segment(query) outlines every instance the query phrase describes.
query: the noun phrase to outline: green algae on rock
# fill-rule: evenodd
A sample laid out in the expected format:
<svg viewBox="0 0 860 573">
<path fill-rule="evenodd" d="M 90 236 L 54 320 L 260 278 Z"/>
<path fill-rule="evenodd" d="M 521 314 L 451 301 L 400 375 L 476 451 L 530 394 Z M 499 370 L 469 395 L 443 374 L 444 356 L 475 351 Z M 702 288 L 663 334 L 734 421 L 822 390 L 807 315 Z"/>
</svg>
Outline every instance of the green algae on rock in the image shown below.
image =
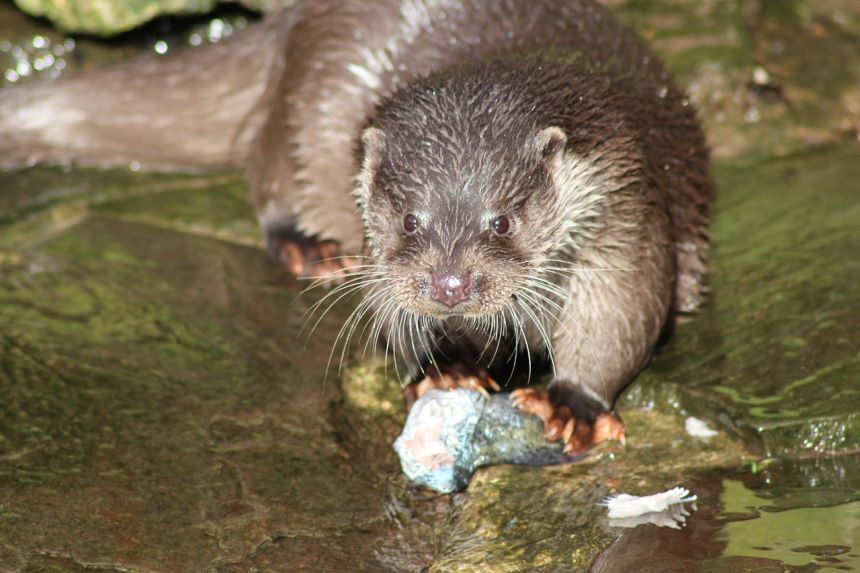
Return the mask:
<svg viewBox="0 0 860 573">
<path fill-rule="evenodd" d="M 82 221 L 91 213 L 98 212 L 123 220 L 144 223 L 197 235 L 214 237 L 237 243 L 261 247 L 262 243 L 257 226 L 247 202 L 245 185 L 240 176 L 228 173 L 201 175 L 137 173 L 119 170 L 43 168 L 14 172 L 0 172 L 0 252 L 0 256 L 11 256 L 12 252 L 32 243 L 37 243 Z"/>
<path fill-rule="evenodd" d="M 27 13 L 48 18 L 58 27 L 65 30 L 107 35 L 128 30 L 147 21 L 160 14 L 181 12 L 186 13 L 201 13 L 210 10 L 215 4 L 214 0 L 141 0 L 134 2 L 116 2 L 108 0 L 81 2 L 56 2 L 49 0 L 16 0 L 16 4 Z"/>
<path fill-rule="evenodd" d="M 55 26 L 66 31 L 108 36 L 127 31 L 149 21 L 158 16 L 173 15 L 205 14 L 218 5 L 219 0 L 73 0 L 69 1 L 57 0 L 14 0 L 20 9 L 32 15 L 48 18 Z M 247 8 L 269 12 L 294 4 L 296 0 L 238 0 Z"/>
<path fill-rule="evenodd" d="M 187 572 L 237 562 L 278 538 L 300 538 L 313 530 L 337 537 L 359 565 L 373 560 L 369 544 L 384 519 L 384 492 L 373 485 L 376 473 L 351 466 L 331 436 L 327 412 L 337 389 L 330 385 L 324 394 L 319 383 L 325 363 L 308 357 L 326 355 L 333 325 L 321 325 L 306 354 L 296 337 L 302 320 L 287 310 L 299 287 L 268 262 L 259 250 L 109 218 L 103 214 L 24 251 L 19 263 L 0 266 L 0 545 L 16 548 L 24 562 L 43 554 L 76 559 L 90 566 Z M 325 565 L 329 558 L 307 557 Z"/>
</svg>

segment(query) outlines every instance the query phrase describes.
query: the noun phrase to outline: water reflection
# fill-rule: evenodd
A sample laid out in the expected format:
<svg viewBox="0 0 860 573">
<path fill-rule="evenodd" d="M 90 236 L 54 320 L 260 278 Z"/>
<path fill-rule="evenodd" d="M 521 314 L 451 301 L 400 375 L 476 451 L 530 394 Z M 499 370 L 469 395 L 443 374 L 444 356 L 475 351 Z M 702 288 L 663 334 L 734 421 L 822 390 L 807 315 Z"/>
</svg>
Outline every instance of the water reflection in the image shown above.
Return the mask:
<svg viewBox="0 0 860 573">
<path fill-rule="evenodd" d="M 775 462 L 734 472 L 714 472 L 700 476 L 688 485 L 699 497 L 699 511 L 687 517 L 687 528 L 669 529 L 648 524 L 625 530 L 593 563 L 591 570 L 598 572 L 650 572 L 702 570 L 711 571 L 860 571 L 860 456 L 848 456 L 838 458 Z M 619 525 L 610 520 L 610 526 Z"/>
</svg>

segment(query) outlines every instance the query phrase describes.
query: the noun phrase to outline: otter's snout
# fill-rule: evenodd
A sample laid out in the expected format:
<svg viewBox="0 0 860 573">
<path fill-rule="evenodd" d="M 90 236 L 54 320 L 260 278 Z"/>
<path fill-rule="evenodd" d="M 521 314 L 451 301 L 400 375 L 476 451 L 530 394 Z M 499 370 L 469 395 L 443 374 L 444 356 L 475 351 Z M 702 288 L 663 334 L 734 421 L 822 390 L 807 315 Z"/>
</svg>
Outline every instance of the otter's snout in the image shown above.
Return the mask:
<svg viewBox="0 0 860 573">
<path fill-rule="evenodd" d="M 472 280 L 471 273 L 462 273 L 457 271 L 447 270 L 439 272 L 432 272 L 430 276 L 430 298 L 435 301 L 450 307 L 454 306 L 469 299 L 471 295 L 472 287 Z"/>
</svg>

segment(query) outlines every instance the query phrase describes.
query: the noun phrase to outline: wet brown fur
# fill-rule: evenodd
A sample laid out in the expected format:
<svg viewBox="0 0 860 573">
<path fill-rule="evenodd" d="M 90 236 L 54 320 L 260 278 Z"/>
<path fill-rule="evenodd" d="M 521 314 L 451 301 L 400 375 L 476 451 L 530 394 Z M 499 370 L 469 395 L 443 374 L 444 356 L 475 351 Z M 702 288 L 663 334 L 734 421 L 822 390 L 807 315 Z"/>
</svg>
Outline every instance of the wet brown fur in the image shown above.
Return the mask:
<svg viewBox="0 0 860 573">
<path fill-rule="evenodd" d="M 397 312 L 379 315 L 384 335 L 401 337 L 393 346 L 413 377 L 432 359 L 430 350 L 443 339 L 480 350 L 496 343 L 473 328 L 478 317 L 500 312 L 525 285 L 529 275 L 546 277 L 566 295 L 548 297 L 536 322 L 523 315 L 523 332 L 492 331 L 510 347 L 527 343 L 536 354 L 551 348 L 557 374 L 556 396 L 584 393 L 605 408 L 646 363 L 671 311 L 691 311 L 701 302 L 707 252 L 707 207 L 712 195 L 707 149 L 693 110 L 654 56 L 601 6 L 589 1 L 527 0 L 391 0 L 357 1 L 315 0 L 264 21 L 238 41 L 162 59 L 153 58 L 54 83 L 39 82 L 0 92 L 0 154 L 5 165 L 76 162 L 109 166 L 137 162 L 150 169 L 246 166 L 254 204 L 265 232 L 272 237 L 283 231 L 338 243 L 346 254 L 369 253 L 392 289 L 375 299 L 392 301 L 407 314 L 426 318 L 394 321 Z M 478 274 L 478 288 L 456 316 L 443 320 L 426 296 L 426 272 L 441 264 L 456 265 Z M 489 213 L 511 214 L 515 227 L 509 239 L 497 241 L 486 228 Z M 404 213 L 419 210 L 427 223 L 417 238 L 406 240 L 399 229 Z M 546 270 L 554 265 L 577 269 L 558 276 Z M 545 323 L 547 341 L 532 322 Z M 379 292 L 375 282 L 366 296 Z"/>
</svg>

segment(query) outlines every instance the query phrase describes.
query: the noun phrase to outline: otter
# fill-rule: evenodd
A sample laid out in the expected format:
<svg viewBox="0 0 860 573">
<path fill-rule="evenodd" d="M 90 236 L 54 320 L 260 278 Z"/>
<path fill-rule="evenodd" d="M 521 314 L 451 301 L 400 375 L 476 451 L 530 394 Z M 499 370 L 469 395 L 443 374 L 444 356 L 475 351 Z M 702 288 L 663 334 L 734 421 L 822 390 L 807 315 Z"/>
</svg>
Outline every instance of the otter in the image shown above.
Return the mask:
<svg viewBox="0 0 860 573">
<path fill-rule="evenodd" d="M 548 439 L 565 441 L 567 453 L 577 453 L 606 438 L 623 439 L 623 426 L 612 410 L 614 399 L 648 362 L 662 332 L 677 314 L 695 310 L 704 296 L 709 202 L 713 194 L 706 143 L 690 102 L 651 52 L 601 5 L 588 0 L 314 0 L 263 20 L 235 40 L 165 58 L 152 57 L 58 81 L 34 82 L 0 92 L 0 162 L 7 167 L 50 162 L 122 167 L 133 162 L 148 169 L 245 167 L 255 209 L 270 252 L 295 275 L 340 281 L 337 292 L 364 291 L 363 300 L 342 331 L 347 338 L 370 316 L 371 332 L 405 371 L 407 404 L 431 388 L 499 389 L 490 372 L 516 358 L 547 362 L 554 378 L 546 391 L 525 387 L 512 394 L 518 406 L 543 418 Z"/>
</svg>

